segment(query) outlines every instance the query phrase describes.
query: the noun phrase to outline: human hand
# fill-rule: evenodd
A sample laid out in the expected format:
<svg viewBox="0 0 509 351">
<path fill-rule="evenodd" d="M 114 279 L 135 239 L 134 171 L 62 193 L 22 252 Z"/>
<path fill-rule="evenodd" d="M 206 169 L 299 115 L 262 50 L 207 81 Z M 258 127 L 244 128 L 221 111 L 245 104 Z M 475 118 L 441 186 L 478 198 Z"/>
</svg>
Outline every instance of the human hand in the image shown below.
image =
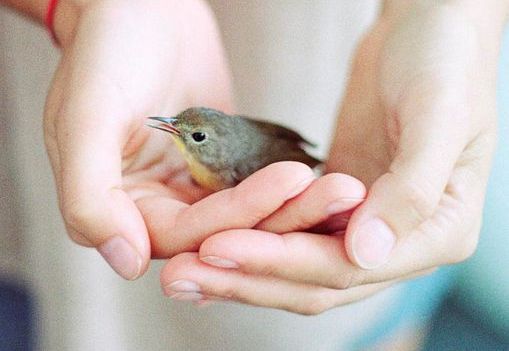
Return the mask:
<svg viewBox="0 0 509 351">
<path fill-rule="evenodd" d="M 454 1 L 440 5 L 418 1 L 404 9 L 393 8 L 390 0 L 384 16 L 360 47 L 350 86 L 341 114 L 328 168 L 345 172 L 361 178 L 370 189 L 366 202 L 353 214 L 345 238 L 346 251 L 352 262 L 365 269 L 379 269 L 374 273 L 381 281 L 444 265 L 463 261 L 475 251 L 482 218 L 484 196 L 496 139 L 496 121 L 495 88 L 499 45 L 504 15 L 499 1 L 482 4 Z M 485 24 L 488 17 L 493 21 L 490 25 Z"/>
<path fill-rule="evenodd" d="M 161 274 L 161 282 L 165 294 L 179 300 L 192 300 L 201 302 L 225 298 L 255 305 L 280 308 L 306 314 L 315 313 L 327 303 L 344 304 L 359 296 L 366 296 L 374 292 L 377 285 L 336 295 L 336 290 L 324 288 L 321 284 L 334 285 L 341 284 L 346 277 L 334 276 L 348 260 L 344 252 L 341 232 L 346 226 L 350 211 L 359 205 L 365 197 L 365 189 L 361 182 L 346 174 L 330 173 L 315 180 L 310 169 L 301 163 L 282 162 L 273 164 L 257 172 L 236 187 L 216 193 L 189 207 L 187 215 L 179 217 L 167 226 L 178 232 L 184 230 L 190 235 L 199 237 L 197 244 L 200 253 L 190 252 L 180 253 L 169 260 Z M 333 235 L 317 235 L 309 232 L 325 230 Z M 318 271 L 324 264 L 326 269 Z"/>
<path fill-rule="evenodd" d="M 135 279 L 146 270 L 152 252 L 158 256 L 163 250 L 159 239 L 164 235 L 147 226 L 203 197 L 206 193 L 191 183 L 184 164 L 169 137 L 143 125 L 147 115 L 172 115 L 188 106 L 197 105 L 209 106 L 228 111 L 232 109 L 231 102 L 229 77 L 217 29 L 209 9 L 200 0 L 183 2 L 162 0 L 128 1 L 61 0 L 57 8 L 55 27 L 58 41 L 61 45 L 62 57 L 47 99 L 44 124 L 46 145 L 55 176 L 61 209 L 67 229 L 72 239 L 81 245 L 96 247 L 118 274 L 127 279 Z"/>
<path fill-rule="evenodd" d="M 315 314 L 336 306 L 361 299 L 396 282 L 423 274 L 441 265 L 458 262 L 472 254 L 477 244 L 485 188 L 495 141 L 495 102 L 494 89 L 499 29 L 477 23 L 475 16 L 481 14 L 452 6 L 418 4 L 402 14 L 385 13 L 359 47 L 327 169 L 352 174 L 365 182 L 370 188 L 366 202 L 353 212 L 345 235 L 325 236 L 299 232 L 270 233 L 271 225 L 284 226 L 282 219 L 257 226 L 265 231 L 229 231 L 212 236 L 202 243 L 199 254 L 184 254 L 174 257 L 162 272 L 161 281 L 167 295 L 187 290 L 188 295 L 175 295 L 198 300 L 224 298 L 259 306 L 273 307 L 306 314 Z M 310 188 L 296 199 L 299 217 L 314 203 L 303 200 Z M 317 223 L 304 219 L 304 229 Z M 316 197 L 318 203 L 327 190 Z"/>
</svg>

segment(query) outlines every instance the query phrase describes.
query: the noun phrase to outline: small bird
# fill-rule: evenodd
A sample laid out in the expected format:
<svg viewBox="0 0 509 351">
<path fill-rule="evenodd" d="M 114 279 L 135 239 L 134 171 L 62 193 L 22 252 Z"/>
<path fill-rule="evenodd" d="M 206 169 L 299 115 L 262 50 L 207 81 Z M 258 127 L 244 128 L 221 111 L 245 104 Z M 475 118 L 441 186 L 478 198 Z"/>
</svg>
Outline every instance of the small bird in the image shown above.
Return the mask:
<svg viewBox="0 0 509 351">
<path fill-rule="evenodd" d="M 322 162 L 305 152 L 304 146 L 315 146 L 296 132 L 282 126 L 273 123 L 257 120 L 244 116 L 231 116 L 217 110 L 203 107 L 194 107 L 185 110 L 174 117 L 147 117 L 157 124 L 146 124 L 157 129 L 169 132 L 188 164 L 192 178 L 201 186 L 211 190 L 216 191 L 234 186 L 258 170 L 272 163 L 283 161 L 296 161 L 304 163 L 313 168 Z"/>
</svg>

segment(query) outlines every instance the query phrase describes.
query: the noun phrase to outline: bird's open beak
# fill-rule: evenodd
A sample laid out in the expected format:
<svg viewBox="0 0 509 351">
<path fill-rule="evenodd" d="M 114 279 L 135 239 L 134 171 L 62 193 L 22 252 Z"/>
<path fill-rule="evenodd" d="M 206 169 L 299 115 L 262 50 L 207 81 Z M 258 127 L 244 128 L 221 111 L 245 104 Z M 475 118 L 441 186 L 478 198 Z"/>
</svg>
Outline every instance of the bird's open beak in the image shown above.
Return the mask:
<svg viewBox="0 0 509 351">
<path fill-rule="evenodd" d="M 177 135 L 181 134 L 180 129 L 176 128 L 174 124 L 177 119 L 174 117 L 148 117 L 149 120 L 156 121 L 156 123 L 154 124 L 146 123 L 147 126 Z"/>
</svg>

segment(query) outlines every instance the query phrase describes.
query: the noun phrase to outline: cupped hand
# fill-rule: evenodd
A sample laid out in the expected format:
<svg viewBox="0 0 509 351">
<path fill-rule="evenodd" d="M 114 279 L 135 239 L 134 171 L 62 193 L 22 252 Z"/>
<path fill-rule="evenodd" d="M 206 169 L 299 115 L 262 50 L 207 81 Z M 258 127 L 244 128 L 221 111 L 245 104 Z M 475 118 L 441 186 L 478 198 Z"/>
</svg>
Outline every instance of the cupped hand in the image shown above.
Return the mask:
<svg viewBox="0 0 509 351">
<path fill-rule="evenodd" d="M 178 154 L 169 136 L 144 126 L 145 117 L 151 115 L 172 115 L 189 106 L 198 105 L 210 106 L 227 111 L 231 110 L 229 75 L 217 29 L 211 12 L 202 1 L 169 1 L 165 0 L 127 1 L 61 0 L 57 8 L 55 28 L 62 54 L 47 100 L 44 123 L 45 139 L 58 190 L 60 206 L 68 232 L 73 240 L 80 244 L 97 248 L 116 272 L 126 279 L 135 279 L 147 269 L 152 250 L 158 252 L 158 242 L 151 242 L 151 236 L 161 236 L 147 228 L 168 212 L 176 211 L 208 194 L 192 184 L 183 161 Z"/>
<path fill-rule="evenodd" d="M 320 187 L 320 183 L 328 181 L 326 176 L 317 180 L 302 194 L 287 204 L 281 211 L 258 224 L 258 230 L 236 230 L 219 233 L 204 240 L 198 254 L 188 253 L 175 256 L 162 271 L 161 282 L 165 293 L 178 299 L 205 300 L 224 299 L 307 314 L 315 314 L 368 296 L 397 282 L 427 273 L 441 265 L 462 261 L 474 252 L 477 243 L 485 190 L 495 141 L 495 82 L 499 28 L 478 24 L 474 13 L 450 5 L 418 3 L 403 13 L 383 15 L 361 44 L 356 56 L 335 139 L 328 163 L 328 170 L 352 174 L 370 186 L 366 201 L 353 211 L 344 235 L 317 235 L 304 232 L 311 227 L 315 227 L 331 214 L 327 209 L 331 186 Z M 343 207 L 339 212 L 346 216 L 350 207 Z M 293 215 L 284 216 L 285 207 Z M 349 189 L 360 188 L 351 182 Z"/>
<path fill-rule="evenodd" d="M 271 165 L 259 171 L 234 188 L 219 192 L 200 201 L 215 213 L 204 217 L 202 209 L 195 204 L 190 206 L 188 216 L 180 216 L 181 228 L 190 226 L 189 218 L 194 215 L 196 224 L 189 231 L 191 235 L 198 230 L 203 233 L 200 237 L 199 253 L 187 252 L 179 254 L 169 260 L 161 274 L 161 283 L 165 293 L 175 299 L 205 301 L 217 299 L 227 299 L 262 306 L 274 307 L 304 313 L 313 313 L 334 300 L 335 304 L 346 303 L 359 294 L 335 294 L 335 290 L 344 278 L 337 273 L 351 266 L 344 252 L 342 230 L 348 220 L 349 213 L 363 201 L 366 195 L 364 185 L 355 178 L 343 174 L 333 173 L 314 179 L 308 166 L 291 162 L 283 162 Z M 317 226 L 328 229 L 331 235 L 314 234 L 306 231 L 316 230 Z M 358 292 L 364 296 L 373 292 L 371 287 Z M 206 223 L 214 217 L 222 220 L 213 225 Z M 214 196 L 224 201 L 216 201 L 214 207 L 211 200 Z M 329 285 L 330 289 L 325 288 L 322 284 Z M 315 300 L 317 294 L 323 297 Z M 207 226 L 212 230 L 204 230 Z"/>
<path fill-rule="evenodd" d="M 502 27 L 494 5 L 438 4 L 417 2 L 402 13 L 397 10 L 395 15 L 386 14 L 360 47 L 349 88 L 338 123 L 337 134 L 327 168 L 358 176 L 370 189 L 365 203 L 353 213 L 345 237 L 346 252 L 351 261 L 361 268 L 376 270 L 377 281 L 382 281 L 465 260 L 474 252 L 477 245 L 487 181 L 496 139 L 496 123 L 495 88 L 499 45 Z M 486 25 L 485 18 L 492 18 L 492 25 Z"/>
</svg>

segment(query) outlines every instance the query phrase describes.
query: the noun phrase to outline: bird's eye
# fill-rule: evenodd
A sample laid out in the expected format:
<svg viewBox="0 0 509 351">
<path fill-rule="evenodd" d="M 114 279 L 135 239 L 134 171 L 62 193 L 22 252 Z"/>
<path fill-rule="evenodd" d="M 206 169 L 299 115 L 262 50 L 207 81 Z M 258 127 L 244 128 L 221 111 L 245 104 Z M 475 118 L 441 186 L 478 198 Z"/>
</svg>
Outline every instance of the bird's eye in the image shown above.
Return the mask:
<svg viewBox="0 0 509 351">
<path fill-rule="evenodd" d="M 192 135 L 193 140 L 198 143 L 200 143 L 207 139 L 207 135 L 205 133 L 201 132 L 194 132 Z"/>
</svg>

